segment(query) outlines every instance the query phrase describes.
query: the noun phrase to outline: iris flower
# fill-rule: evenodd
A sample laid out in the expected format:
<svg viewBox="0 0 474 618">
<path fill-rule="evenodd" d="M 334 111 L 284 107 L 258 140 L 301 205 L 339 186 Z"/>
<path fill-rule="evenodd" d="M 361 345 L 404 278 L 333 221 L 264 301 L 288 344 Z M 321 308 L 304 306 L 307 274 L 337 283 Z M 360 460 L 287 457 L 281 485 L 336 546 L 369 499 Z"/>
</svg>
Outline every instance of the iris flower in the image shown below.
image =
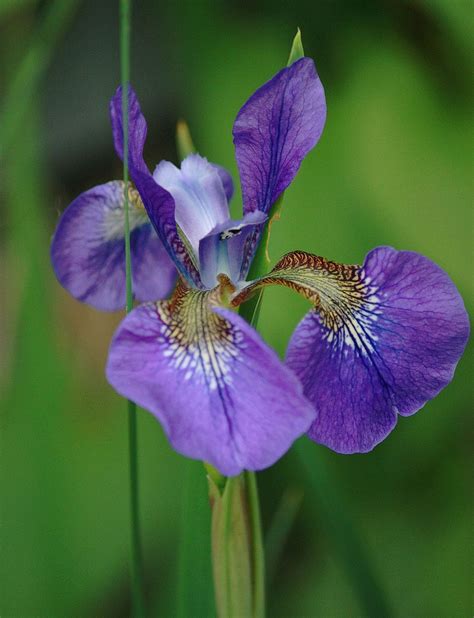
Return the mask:
<svg viewBox="0 0 474 618">
<path fill-rule="evenodd" d="M 184 455 L 209 462 L 227 476 L 271 466 L 302 433 L 340 453 L 368 452 L 388 435 L 395 426 L 398 415 L 411 416 L 450 382 L 468 337 L 469 325 L 462 299 L 448 275 L 432 261 L 416 253 L 381 246 L 370 251 L 361 266 L 340 264 L 299 250 L 285 255 L 267 275 L 249 282 L 246 278 L 273 204 L 293 180 L 303 159 L 321 137 L 326 115 L 324 91 L 311 58 L 303 57 L 279 72 L 252 95 L 239 112 L 232 129 L 243 197 L 243 217 L 232 221 L 228 205 L 234 191 L 231 177 L 224 169 L 193 153 L 179 167 L 163 160 L 151 174 L 143 157 L 147 127 L 134 91 L 129 89 L 129 145 L 132 267 L 135 298 L 146 302 L 133 309 L 121 322 L 111 344 L 106 371 L 109 382 L 120 393 L 151 412 L 160 421 L 173 447 Z M 124 184 L 116 181 L 92 189 L 79 196 L 63 214 L 52 243 L 52 260 L 58 279 L 75 297 L 100 309 L 115 310 L 125 305 L 125 281 L 123 240 Z M 263 287 L 274 284 L 286 286 L 303 295 L 313 306 L 294 331 L 283 363 L 252 327 L 233 310 Z M 119 88 L 110 104 L 115 149 L 123 157 L 122 93 Z"/>
</svg>

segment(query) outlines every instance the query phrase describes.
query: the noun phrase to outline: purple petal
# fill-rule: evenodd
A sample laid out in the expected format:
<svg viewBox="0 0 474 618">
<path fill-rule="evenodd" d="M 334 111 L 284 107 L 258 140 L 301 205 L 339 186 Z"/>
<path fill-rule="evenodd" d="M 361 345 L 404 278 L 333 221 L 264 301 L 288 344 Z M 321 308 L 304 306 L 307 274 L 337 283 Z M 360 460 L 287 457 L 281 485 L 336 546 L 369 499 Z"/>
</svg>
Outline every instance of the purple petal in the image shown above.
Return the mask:
<svg viewBox="0 0 474 618">
<path fill-rule="evenodd" d="M 113 181 L 84 192 L 74 200 L 61 216 L 51 245 L 51 257 L 55 273 L 60 283 L 76 298 L 101 310 L 112 311 L 124 308 L 126 296 L 124 238 L 124 184 L 120 181 Z M 142 301 L 163 299 L 170 294 L 176 279 L 176 271 L 161 242 L 154 232 L 137 193 L 130 190 L 130 234 L 133 287 L 136 297 Z"/>
<path fill-rule="evenodd" d="M 257 209 L 267 213 L 282 191 L 287 188 L 295 176 L 304 157 L 316 144 L 322 132 L 326 116 L 326 108 L 324 91 L 312 60 L 308 58 L 302 58 L 288 67 L 283 69 L 253 94 L 240 110 L 234 124 L 233 133 L 237 160 L 240 174 L 245 212 L 252 211 Z"/>
<path fill-rule="evenodd" d="M 313 148 L 319 139 L 324 126 L 326 115 L 326 107 L 323 87 L 316 72 L 313 61 L 308 58 L 302 58 L 290 66 L 282 70 L 255 92 L 240 110 L 235 121 L 233 131 L 234 141 L 242 188 L 244 213 L 259 209 L 267 214 L 279 196 L 291 183 L 307 153 Z M 252 258 L 259 232 L 257 231 L 249 249 Z"/>
<path fill-rule="evenodd" d="M 152 226 L 149 224 L 140 230 L 133 231 L 130 235 L 133 290 L 134 297 L 141 302 L 161 300 L 169 297 L 176 284 L 177 272 L 174 264 L 171 260 Z"/>
<path fill-rule="evenodd" d="M 173 196 L 175 204 L 175 220 L 188 240 L 196 257 L 198 256 L 199 241 L 218 225 L 229 219 L 229 210 L 226 196 L 220 174 L 217 169 L 204 158 L 197 154 L 192 154 L 182 161 L 181 169 L 167 161 L 160 162 L 156 168 L 153 175 L 156 182 Z"/>
<path fill-rule="evenodd" d="M 314 404 L 318 412 L 318 420 L 312 425 L 309 434 L 312 439 L 342 453 L 368 452 L 395 427 L 397 414 L 411 415 L 435 396 L 452 380 L 455 368 L 462 354 L 469 335 L 469 323 L 462 299 L 453 283 L 444 271 L 428 259 L 416 253 L 380 247 L 369 253 L 351 292 L 349 284 L 330 312 L 322 313 L 310 312 L 295 330 L 289 345 L 286 362 L 302 381 L 305 394 Z"/>
<path fill-rule="evenodd" d="M 185 291 L 182 287 L 171 302 L 143 305 L 135 309 L 126 317 L 117 331 L 111 345 L 107 367 L 108 380 L 117 391 L 152 412 L 161 423 L 173 447 L 184 455 L 209 462 L 226 475 L 236 475 L 244 469 L 258 470 L 271 465 L 288 450 L 294 440 L 308 429 L 315 417 L 313 408 L 302 395 L 299 382 L 251 327 L 235 313 L 221 309 L 211 310 L 212 292 Z"/>
<path fill-rule="evenodd" d="M 131 86 L 129 86 L 128 112 L 129 136 L 129 167 L 146 173 L 147 167 L 143 158 L 143 151 L 147 133 L 147 126 L 146 121 L 142 113 L 137 96 Z M 119 87 L 116 92 L 110 103 L 110 113 L 114 145 L 116 151 L 120 159 L 123 160 L 123 137 L 124 133 L 122 119 L 122 87 Z"/>
<path fill-rule="evenodd" d="M 209 289 L 216 287 L 219 274 L 226 274 L 236 287 L 241 282 L 241 272 L 247 240 L 255 228 L 265 222 L 267 216 L 258 210 L 245 215 L 242 220 L 228 220 L 217 226 L 205 237 L 199 242 L 199 259 L 201 278 L 204 285 Z"/>
<path fill-rule="evenodd" d="M 170 257 L 183 277 L 189 282 L 201 288 L 199 274 L 178 232 L 175 219 L 175 203 L 170 193 L 156 183 L 143 159 L 143 149 L 147 131 L 146 122 L 140 108 L 137 96 L 130 85 L 129 90 L 129 167 L 130 175 L 140 195 L 151 222 Z M 110 112 L 115 148 L 119 156 L 123 156 L 122 94 L 120 86 L 110 102 Z"/>
</svg>

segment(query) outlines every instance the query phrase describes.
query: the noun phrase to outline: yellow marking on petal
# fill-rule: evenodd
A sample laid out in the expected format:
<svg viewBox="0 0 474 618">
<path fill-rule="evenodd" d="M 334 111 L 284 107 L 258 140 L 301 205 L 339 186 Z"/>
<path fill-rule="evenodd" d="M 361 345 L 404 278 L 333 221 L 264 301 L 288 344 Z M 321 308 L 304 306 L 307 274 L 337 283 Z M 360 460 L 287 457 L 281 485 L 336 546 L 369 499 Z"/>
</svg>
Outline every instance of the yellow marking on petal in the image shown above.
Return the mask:
<svg viewBox="0 0 474 618">
<path fill-rule="evenodd" d="M 124 204 L 124 185 L 123 181 L 117 181 L 119 188 L 120 201 L 119 201 L 106 211 L 103 223 L 103 233 L 105 240 L 116 240 L 122 238 L 124 234 L 125 215 Z M 144 224 L 149 222 L 148 216 L 137 190 L 129 182 L 128 189 L 128 196 L 130 208 L 129 211 L 129 220 L 130 232 Z"/>
<path fill-rule="evenodd" d="M 134 208 L 141 211 L 145 211 L 145 208 L 141 198 L 137 190 L 133 184 L 130 181 L 128 184 L 128 197 L 130 205 Z"/>
</svg>

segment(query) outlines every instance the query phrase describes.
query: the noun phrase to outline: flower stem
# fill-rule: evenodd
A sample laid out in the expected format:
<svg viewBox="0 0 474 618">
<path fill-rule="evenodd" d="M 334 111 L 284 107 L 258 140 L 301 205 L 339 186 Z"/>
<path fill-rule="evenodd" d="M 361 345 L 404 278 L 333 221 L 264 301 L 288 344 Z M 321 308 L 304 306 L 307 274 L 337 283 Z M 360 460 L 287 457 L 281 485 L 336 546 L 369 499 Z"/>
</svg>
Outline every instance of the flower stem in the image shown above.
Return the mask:
<svg viewBox="0 0 474 618">
<path fill-rule="evenodd" d="M 133 307 L 132 273 L 131 264 L 130 235 L 128 185 L 129 178 L 128 167 L 128 95 L 130 68 L 130 17 L 131 11 L 130 0 L 120 0 L 120 57 L 121 69 L 122 101 L 123 151 L 124 210 L 124 233 L 126 277 L 126 313 L 130 312 Z M 131 584 L 133 617 L 142 618 L 144 614 L 142 558 L 139 512 L 138 462 L 137 451 L 137 427 L 136 404 L 128 400 L 129 469 L 131 533 Z"/>
<path fill-rule="evenodd" d="M 128 400 L 129 461 L 130 503 L 131 529 L 131 581 L 132 603 L 133 614 L 134 618 L 141 618 L 145 616 L 143 594 L 142 552 L 139 519 L 138 465 L 137 452 L 137 429 L 136 404 Z"/>
<path fill-rule="evenodd" d="M 265 615 L 265 567 L 261 519 L 257 482 L 255 473 L 247 470 L 244 474 L 247 487 L 247 495 L 249 506 L 250 525 L 252 542 L 252 553 L 251 558 L 252 562 L 253 582 L 253 618 L 263 618 Z"/>
<path fill-rule="evenodd" d="M 265 561 L 259 499 L 257 482 L 255 472 L 245 471 L 244 476 L 247 492 L 247 497 L 249 508 L 249 519 L 251 534 L 251 552 L 253 595 L 253 618 L 263 618 L 265 614 Z M 249 302 L 242 305 L 239 312 L 253 327 L 257 328 L 259 318 L 262 295 L 260 294 Z M 258 267 L 253 269 L 257 271 L 257 276 L 261 276 L 268 270 L 269 264 L 268 258 L 261 250 L 257 251 Z M 268 225 L 265 230 L 265 234 L 267 234 Z"/>
</svg>

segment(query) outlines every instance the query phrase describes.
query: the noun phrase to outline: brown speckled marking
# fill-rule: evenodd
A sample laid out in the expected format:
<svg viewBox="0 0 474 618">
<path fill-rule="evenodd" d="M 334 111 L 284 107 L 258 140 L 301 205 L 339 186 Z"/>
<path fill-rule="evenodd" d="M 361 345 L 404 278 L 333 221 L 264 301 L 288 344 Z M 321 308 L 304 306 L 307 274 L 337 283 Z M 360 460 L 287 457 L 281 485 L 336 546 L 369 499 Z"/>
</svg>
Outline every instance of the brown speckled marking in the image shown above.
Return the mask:
<svg viewBox="0 0 474 618">
<path fill-rule="evenodd" d="M 183 379 L 203 380 L 210 389 L 224 389 L 231 378 L 229 370 L 239 352 L 239 348 L 242 344 L 242 334 L 227 320 L 211 309 L 215 306 L 222 306 L 225 302 L 222 297 L 229 283 L 227 278 L 223 278 L 215 290 L 205 291 L 191 289 L 180 279 L 171 300 L 156 303 L 156 309 L 162 323 L 160 341 L 166 345 L 169 361 L 175 368 L 183 371 Z"/>
<path fill-rule="evenodd" d="M 233 298 L 231 302 L 233 306 L 237 306 L 244 302 L 261 287 L 277 284 L 293 289 L 311 302 L 319 313 L 326 326 L 333 330 L 338 330 L 347 319 L 362 305 L 366 291 L 361 276 L 360 266 L 337 263 L 315 255 L 301 251 L 285 254 L 269 274 L 252 283 Z"/>
<path fill-rule="evenodd" d="M 280 270 L 286 270 L 294 268 L 307 268 L 313 270 L 320 270 L 339 275 L 343 279 L 348 281 L 359 280 L 360 265 L 348 265 L 334 262 L 325 258 L 301 251 L 294 251 L 283 256 L 273 269 L 270 274 Z"/>
</svg>

